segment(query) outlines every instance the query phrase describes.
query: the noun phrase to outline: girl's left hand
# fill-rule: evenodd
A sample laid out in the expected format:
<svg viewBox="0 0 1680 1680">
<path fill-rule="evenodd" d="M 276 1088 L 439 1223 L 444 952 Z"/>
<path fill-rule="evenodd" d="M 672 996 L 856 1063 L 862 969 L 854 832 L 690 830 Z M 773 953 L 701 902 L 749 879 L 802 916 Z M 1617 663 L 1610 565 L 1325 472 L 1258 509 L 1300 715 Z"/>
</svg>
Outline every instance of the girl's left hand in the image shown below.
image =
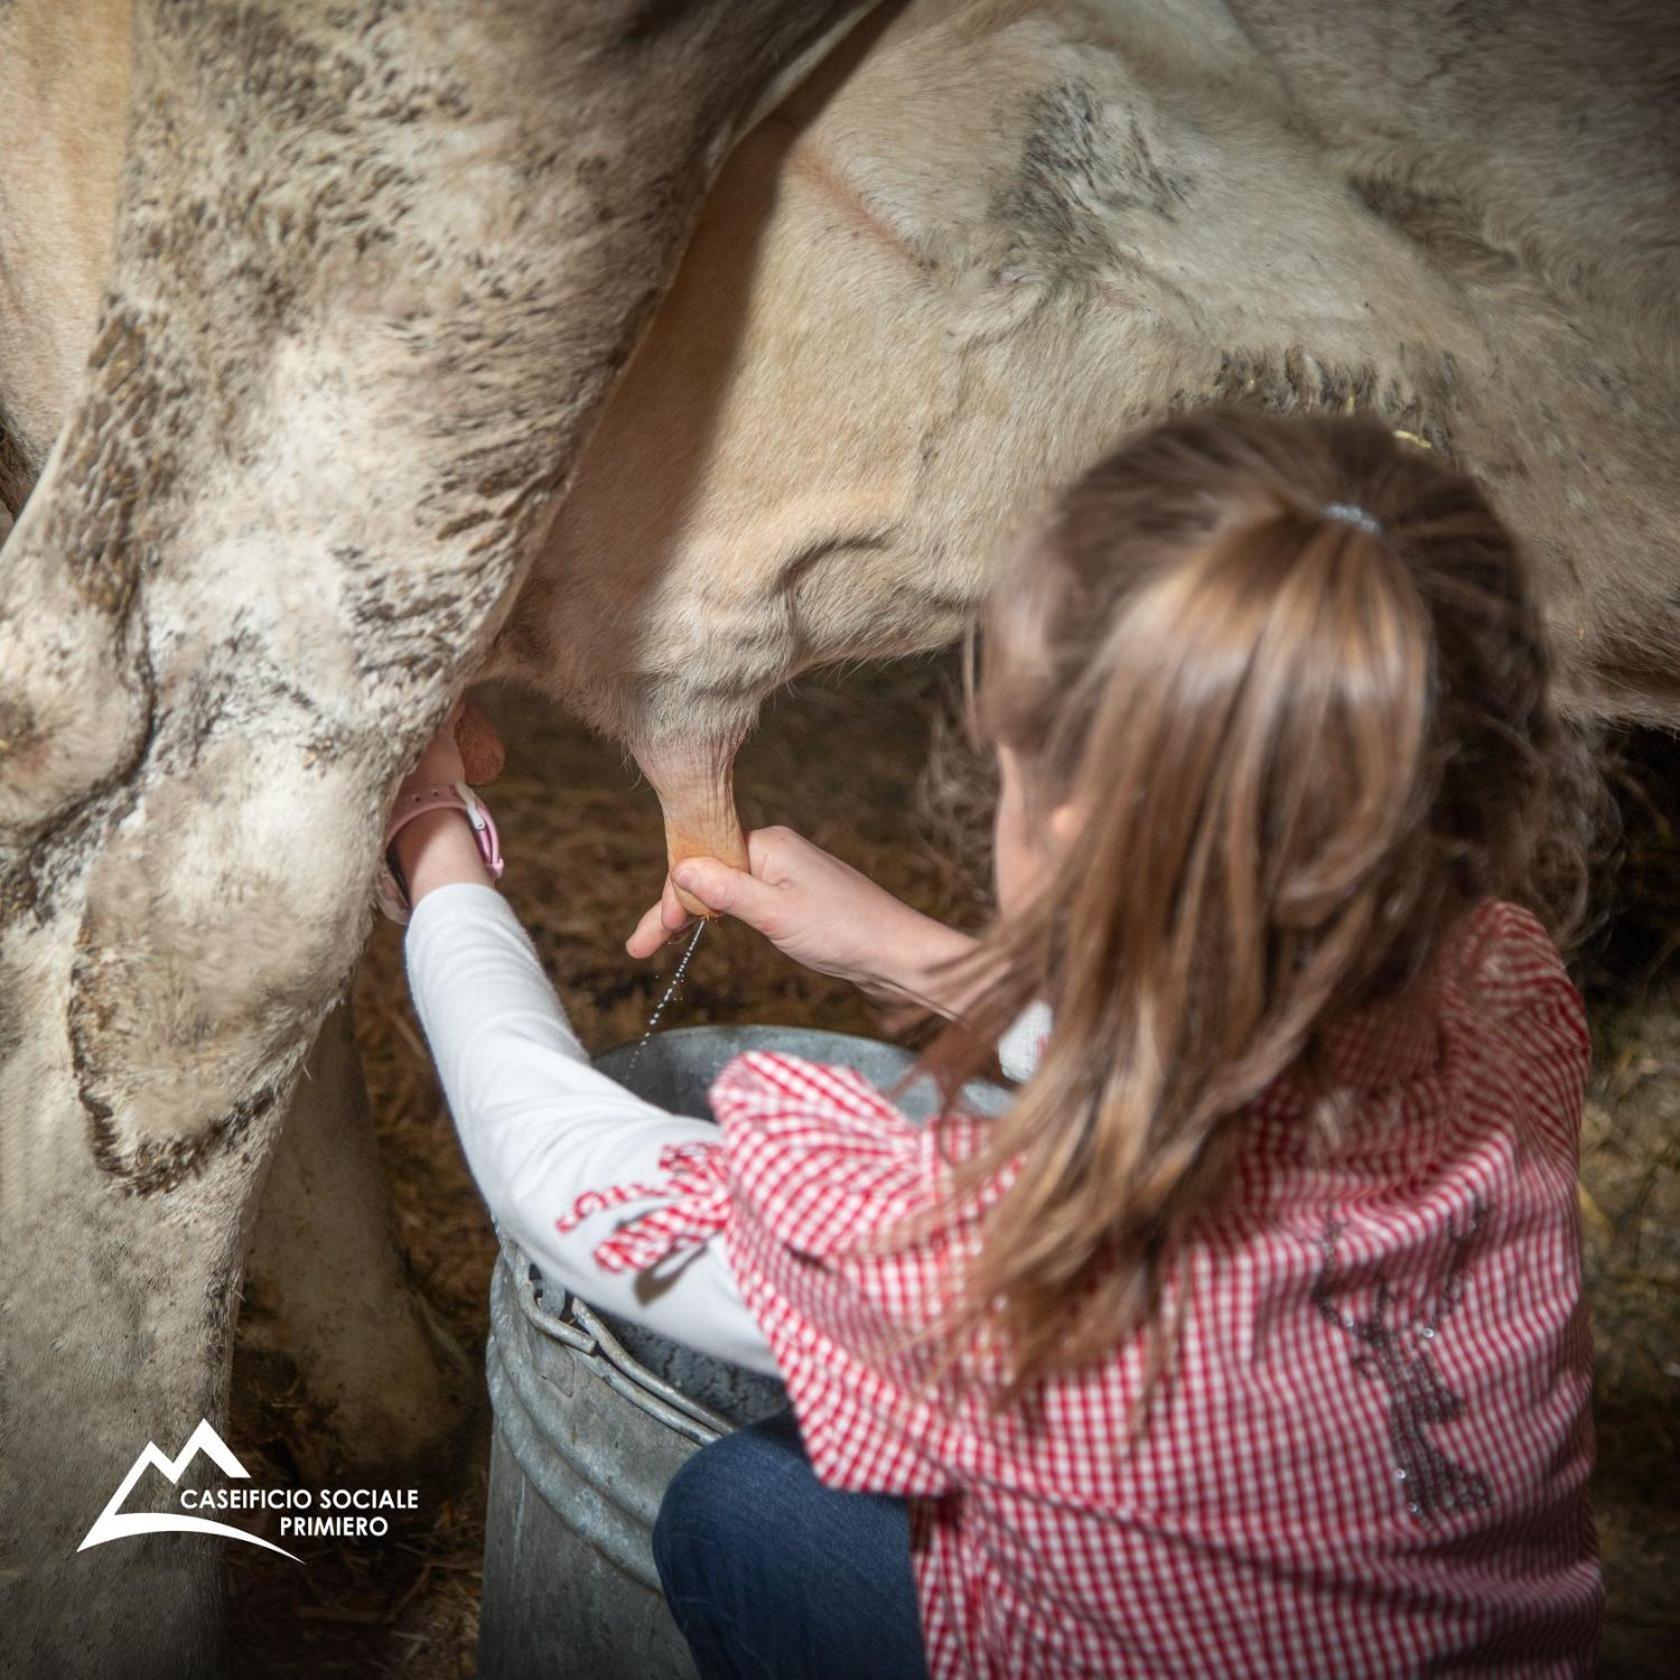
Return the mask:
<svg viewBox="0 0 1680 1680">
<path fill-rule="evenodd" d="M 390 846 L 391 859 L 405 888 L 409 906 L 417 906 L 432 889 L 455 882 L 494 882 L 485 869 L 473 831 L 458 811 L 443 809 L 426 811 L 406 821 Z M 435 785 L 488 780 L 500 770 L 504 756 L 501 742 L 486 718 L 463 695 L 451 707 L 397 792 L 396 803 Z"/>
<path fill-rule="evenodd" d="M 456 700 L 403 783 L 400 792 L 443 783 L 465 781 L 475 786 L 495 779 L 505 764 L 505 749 L 490 721 L 464 694 Z"/>
</svg>

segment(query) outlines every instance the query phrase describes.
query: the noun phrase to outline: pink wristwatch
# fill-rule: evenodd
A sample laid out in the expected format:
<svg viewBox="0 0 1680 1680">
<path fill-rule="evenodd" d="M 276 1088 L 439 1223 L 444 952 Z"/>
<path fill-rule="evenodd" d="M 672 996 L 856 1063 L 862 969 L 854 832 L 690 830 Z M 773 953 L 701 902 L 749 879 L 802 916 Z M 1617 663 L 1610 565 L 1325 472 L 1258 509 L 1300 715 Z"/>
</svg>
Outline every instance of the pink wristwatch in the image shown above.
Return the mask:
<svg viewBox="0 0 1680 1680">
<path fill-rule="evenodd" d="M 464 781 L 418 788 L 401 796 L 392 814 L 384 835 L 381 864 L 376 879 L 376 896 L 381 910 L 401 926 L 409 921 L 412 908 L 405 890 L 388 858 L 393 840 L 403 827 L 423 814 L 438 809 L 459 809 L 466 814 L 485 867 L 493 880 L 501 878 L 504 868 L 497 830 L 488 810 Z"/>
</svg>

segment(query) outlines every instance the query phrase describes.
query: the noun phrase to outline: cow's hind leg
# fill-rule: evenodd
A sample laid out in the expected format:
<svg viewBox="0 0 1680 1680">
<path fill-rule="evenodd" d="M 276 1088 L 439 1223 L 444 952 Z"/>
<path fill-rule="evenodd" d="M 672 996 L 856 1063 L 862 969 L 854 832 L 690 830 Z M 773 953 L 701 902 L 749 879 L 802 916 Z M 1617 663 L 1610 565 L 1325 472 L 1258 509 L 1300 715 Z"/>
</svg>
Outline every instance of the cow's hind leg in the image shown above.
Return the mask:
<svg viewBox="0 0 1680 1680">
<path fill-rule="evenodd" d="M 310 1481 L 446 1483 L 453 1473 L 461 1427 L 480 1388 L 479 1376 L 419 1291 L 401 1255 L 347 1001 L 324 1021 L 294 1094 L 264 1190 L 247 1266 L 235 1365 L 250 1355 L 265 1393 L 294 1377 L 307 1402 L 284 1437 L 290 1453 Z"/>
<path fill-rule="evenodd" d="M 76 1068 L 62 1027 L 77 921 L 69 915 L 47 925 L 15 921 L 0 940 L 0 1558 L 0 1673 L 23 1680 L 194 1680 L 223 1672 L 220 1543 L 203 1533 L 94 1533 L 100 1514 L 183 1514 L 173 1463 L 202 1419 L 220 1425 L 240 1269 L 261 1163 L 277 1115 L 254 1115 L 237 1143 L 169 1190 L 141 1196 L 93 1165 L 74 1101 Z M 183 1489 L 219 1485 L 225 1480 L 203 1459 L 180 1467 Z M 115 1510 L 127 1474 L 141 1471 Z"/>
<path fill-rule="evenodd" d="M 0 637 L 0 669 L 13 676 L 12 650 L 84 652 L 115 636 L 138 720 L 74 753 L 75 714 L 32 707 L 27 750 L 0 758 L 0 1611 L 8 1675 L 189 1680 L 216 1666 L 218 1542 L 203 1533 L 160 1533 L 78 1553 L 78 1542 L 148 1438 L 176 1453 L 202 1418 L 223 1421 L 233 1307 L 260 1179 L 306 1055 L 362 949 L 382 817 L 398 780 L 497 631 L 598 408 L 667 282 L 705 189 L 741 123 L 851 6 L 823 0 L 607 0 L 585 8 L 532 0 L 415 0 L 403 7 L 139 0 L 130 147 L 97 351 L 73 415 L 5 551 L 0 603 L 31 599 L 48 620 Z M 169 1505 L 170 1488 L 152 1474 L 141 1509 Z"/>
</svg>

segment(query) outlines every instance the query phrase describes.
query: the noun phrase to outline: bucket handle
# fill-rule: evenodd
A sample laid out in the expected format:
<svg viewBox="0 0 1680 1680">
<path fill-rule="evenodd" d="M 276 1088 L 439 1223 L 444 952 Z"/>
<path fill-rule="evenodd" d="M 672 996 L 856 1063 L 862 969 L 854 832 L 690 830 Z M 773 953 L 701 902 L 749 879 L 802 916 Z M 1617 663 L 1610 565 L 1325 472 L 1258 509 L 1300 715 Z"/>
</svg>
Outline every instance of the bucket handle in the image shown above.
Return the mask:
<svg viewBox="0 0 1680 1680">
<path fill-rule="evenodd" d="M 501 1258 L 511 1274 L 521 1312 L 536 1329 L 587 1357 L 592 1368 L 618 1392 L 667 1425 L 702 1444 L 734 1431 L 729 1421 L 656 1376 L 633 1357 L 587 1305 L 569 1292 L 564 1292 L 564 1318 L 542 1303 L 531 1275 L 533 1267 L 517 1249 L 504 1239 Z"/>
</svg>

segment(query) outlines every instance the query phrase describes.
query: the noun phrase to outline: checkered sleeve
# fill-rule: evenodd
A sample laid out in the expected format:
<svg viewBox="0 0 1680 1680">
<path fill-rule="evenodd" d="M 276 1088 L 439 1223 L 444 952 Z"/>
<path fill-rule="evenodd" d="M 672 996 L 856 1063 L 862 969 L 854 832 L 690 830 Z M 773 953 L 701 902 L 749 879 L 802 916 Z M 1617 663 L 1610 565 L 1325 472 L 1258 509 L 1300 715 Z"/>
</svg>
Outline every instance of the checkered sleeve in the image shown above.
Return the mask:
<svg viewBox="0 0 1680 1680">
<path fill-rule="evenodd" d="M 901 1227 L 940 1206 L 948 1180 L 935 1134 L 912 1123 L 855 1071 L 778 1055 L 748 1053 L 729 1064 L 713 1086 L 710 1101 L 723 1130 L 731 1204 L 726 1243 L 741 1291 L 775 1353 L 815 1472 L 831 1487 L 929 1497 L 946 1491 L 952 1413 L 948 1398 L 934 1394 L 932 1352 L 916 1338 L 939 1316 L 955 1246 L 943 1239 L 903 1240 Z"/>
</svg>

